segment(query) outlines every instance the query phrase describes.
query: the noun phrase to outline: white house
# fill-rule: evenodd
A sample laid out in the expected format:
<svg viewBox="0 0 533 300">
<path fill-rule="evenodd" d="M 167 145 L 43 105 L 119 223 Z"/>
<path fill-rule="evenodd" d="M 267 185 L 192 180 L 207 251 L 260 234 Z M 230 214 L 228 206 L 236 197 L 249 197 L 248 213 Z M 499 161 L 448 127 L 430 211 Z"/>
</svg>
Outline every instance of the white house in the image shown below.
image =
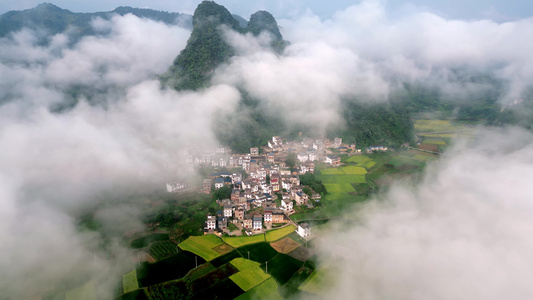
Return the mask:
<svg viewBox="0 0 533 300">
<path fill-rule="evenodd" d="M 311 232 L 310 231 L 309 225 L 306 223 L 301 223 L 303 224 L 299 224 L 297 230 L 296 229 L 297 234 L 301 236 L 302 238 L 306 238 L 306 237 L 310 236 Z"/>
<path fill-rule="evenodd" d="M 219 177 L 220 178 L 215 178 L 215 184 L 214 182 L 215 188 L 215 189 L 219 189 L 223 187 L 224 185 L 224 179 Z"/>
<path fill-rule="evenodd" d="M 314 161 L 318 160 L 318 154 L 316 152 L 312 152 L 308 154 L 309 159 L 310 161 Z"/>
<path fill-rule="evenodd" d="M 262 216 L 259 214 L 253 216 L 253 230 L 261 230 L 262 228 Z"/>
<path fill-rule="evenodd" d="M 207 216 L 206 227 L 207 230 L 214 230 L 216 227 L 216 217 L 214 216 Z"/>
<path fill-rule="evenodd" d="M 290 200 L 283 200 L 282 198 L 281 203 L 281 209 L 287 211 L 289 211 L 293 209 L 293 202 Z"/>
<path fill-rule="evenodd" d="M 174 192 L 178 192 L 184 190 L 186 187 L 187 186 L 183 183 L 179 183 L 173 184 L 166 183 L 166 188 L 169 193 Z"/>
<path fill-rule="evenodd" d="M 297 155 L 297 159 L 301 162 L 303 163 L 305 162 L 309 159 L 308 155 L 305 153 L 300 153 Z"/>
<path fill-rule="evenodd" d="M 337 138 L 334 139 L 334 146 L 335 148 L 339 148 L 342 144 L 342 138 L 337 137 Z"/>
<path fill-rule="evenodd" d="M 233 209 L 231 205 L 224 205 L 224 217 L 228 217 L 229 218 L 233 216 Z"/>
</svg>

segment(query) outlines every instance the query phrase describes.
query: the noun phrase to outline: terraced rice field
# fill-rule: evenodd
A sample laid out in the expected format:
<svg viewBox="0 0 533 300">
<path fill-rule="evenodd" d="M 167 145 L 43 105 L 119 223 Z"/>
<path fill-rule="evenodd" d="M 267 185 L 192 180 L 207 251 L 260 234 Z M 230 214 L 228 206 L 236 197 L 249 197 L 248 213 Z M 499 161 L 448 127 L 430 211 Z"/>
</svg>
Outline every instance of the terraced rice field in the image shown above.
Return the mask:
<svg viewBox="0 0 533 300">
<path fill-rule="evenodd" d="M 123 289 L 124 293 L 126 293 L 139 289 L 139 287 L 137 277 L 137 273 L 135 269 L 123 275 Z"/>
<path fill-rule="evenodd" d="M 346 161 L 359 164 L 364 163 L 365 163 L 372 160 L 372 159 L 364 155 L 353 155 Z"/>
<path fill-rule="evenodd" d="M 335 274 L 332 270 L 324 269 L 320 269 L 314 271 L 302 284 L 299 288 L 302 291 L 317 295 L 321 295 L 328 292 L 328 289 L 324 287 L 329 287 L 333 286 L 332 284 L 336 281 Z"/>
<path fill-rule="evenodd" d="M 241 258 L 236 258 L 231 261 L 230 263 L 240 271 L 247 270 L 245 269 L 255 268 L 260 266 L 260 263 L 253 261 L 240 257 Z"/>
<path fill-rule="evenodd" d="M 263 234 L 259 234 L 259 235 L 246 236 L 236 237 L 224 237 L 222 238 L 224 242 L 233 247 L 236 248 L 246 245 L 252 244 L 265 241 L 265 238 Z"/>
<path fill-rule="evenodd" d="M 168 241 L 160 241 L 162 242 L 157 242 L 151 243 L 149 247 L 148 252 L 154 259 L 159 260 L 163 259 L 172 255 L 177 254 L 177 246 L 175 243 Z"/>
<path fill-rule="evenodd" d="M 328 183 L 338 183 L 338 184 L 342 183 L 346 184 L 357 183 L 366 183 L 366 178 L 364 174 L 360 174 L 362 175 L 320 175 L 319 179 L 325 184 Z"/>
<path fill-rule="evenodd" d="M 322 175 L 342 175 L 346 174 L 340 169 L 336 168 L 331 168 L 327 169 L 323 169 L 320 171 Z"/>
<path fill-rule="evenodd" d="M 446 142 L 443 140 L 425 140 L 421 143 L 423 144 L 436 145 L 446 145 Z"/>
<path fill-rule="evenodd" d="M 348 193 L 355 192 L 355 190 L 351 184 L 343 183 L 344 184 L 336 183 L 324 183 L 324 185 L 329 193 Z"/>
<path fill-rule="evenodd" d="M 349 166 L 345 167 L 342 167 L 341 169 L 345 174 L 350 175 L 362 175 L 367 174 L 367 170 L 363 167 L 355 166 Z"/>
<path fill-rule="evenodd" d="M 222 254 L 212 249 L 224 244 L 224 243 L 221 239 L 214 235 L 205 235 L 203 236 L 192 236 L 183 242 L 179 244 L 179 247 L 184 250 L 189 251 L 201 257 L 207 261 L 211 260 L 221 255 Z"/>
<path fill-rule="evenodd" d="M 278 289 L 278 285 L 274 278 L 269 278 L 263 282 L 252 289 L 243 294 L 236 298 L 238 300 L 272 300 L 283 299 L 279 293 Z"/>
<path fill-rule="evenodd" d="M 249 268 L 230 276 L 229 278 L 243 290 L 247 291 L 258 285 L 269 278 L 271 276 L 267 274 L 258 266 L 254 266 L 256 267 Z"/>
<path fill-rule="evenodd" d="M 272 242 L 280 239 L 290 234 L 296 230 L 296 226 L 292 225 L 290 225 L 283 228 L 275 230 L 271 230 L 267 232 L 266 233 L 266 241 L 268 242 Z"/>
<path fill-rule="evenodd" d="M 462 128 L 462 126 L 456 126 L 452 124 L 449 120 L 416 120 L 414 126 L 416 131 L 419 132 L 426 132 L 443 131 L 447 131 L 458 130 Z"/>
</svg>

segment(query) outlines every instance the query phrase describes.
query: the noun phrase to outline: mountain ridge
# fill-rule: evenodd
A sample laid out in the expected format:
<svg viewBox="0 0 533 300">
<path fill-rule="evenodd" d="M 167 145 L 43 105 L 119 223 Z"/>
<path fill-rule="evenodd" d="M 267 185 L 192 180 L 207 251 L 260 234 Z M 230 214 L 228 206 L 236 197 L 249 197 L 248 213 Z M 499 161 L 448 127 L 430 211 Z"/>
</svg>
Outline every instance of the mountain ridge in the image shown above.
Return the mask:
<svg viewBox="0 0 533 300">
<path fill-rule="evenodd" d="M 235 50 L 225 40 L 221 27 L 225 26 L 230 29 L 241 34 L 250 33 L 256 36 L 265 31 L 271 34 L 272 38 L 271 46 L 274 51 L 281 53 L 287 43 L 282 37 L 275 19 L 271 14 L 265 11 L 259 11 L 253 14 L 244 28 L 243 22 L 234 17 L 225 7 L 212 1 L 204 1 L 198 5 L 193 16 L 193 30 L 185 48 L 180 52 L 167 72 L 160 76 L 162 85 L 171 87 L 177 90 L 194 90 L 206 86 L 213 71 L 221 64 L 227 61 L 235 54 Z"/>
</svg>

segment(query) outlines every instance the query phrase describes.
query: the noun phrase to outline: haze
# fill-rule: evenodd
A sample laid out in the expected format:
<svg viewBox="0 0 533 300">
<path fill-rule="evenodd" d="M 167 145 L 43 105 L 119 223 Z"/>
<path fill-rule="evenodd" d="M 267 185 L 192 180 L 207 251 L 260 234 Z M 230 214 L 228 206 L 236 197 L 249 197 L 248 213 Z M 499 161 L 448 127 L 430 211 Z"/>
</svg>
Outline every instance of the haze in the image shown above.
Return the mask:
<svg viewBox="0 0 533 300">
<path fill-rule="evenodd" d="M 226 37 L 240 54 L 215 72 L 211 87 L 196 92 L 161 89 L 156 76 L 166 71 L 178 53 L 185 47 L 190 31 L 128 15 L 107 21 L 94 19 L 94 28 L 103 28 L 103 35 L 86 37 L 70 47 L 67 34 L 55 35 L 45 47 L 36 42 L 41 33 L 24 29 L 0 40 L 0 220 L 0 289 L 8 298 L 24 294 L 28 286 L 43 287 L 58 285 L 74 275 L 95 280 L 103 300 L 111 297 L 116 279 L 131 266 L 129 250 L 117 240 L 109 246 L 119 259 L 111 259 L 97 251 L 99 236 L 77 230 L 75 214 L 121 191 L 160 187 L 170 169 L 180 173 L 180 150 L 189 145 L 215 146 L 219 143 L 212 127 L 213 116 L 222 113 L 231 115 L 241 96 L 236 85 L 263 101 L 264 109 L 278 112 L 290 124 L 308 126 L 321 133 L 330 125 L 342 124 L 338 104 L 346 96 L 366 102 L 385 102 L 390 91 L 399 88 L 399 80 L 436 84 L 448 97 L 468 102 L 470 94 L 487 88 L 482 84 L 462 84 L 449 79 L 451 71 L 458 68 L 489 73 L 507 84 L 501 105 L 522 97 L 533 78 L 533 66 L 530 58 L 533 41 L 528 38 L 533 29 L 531 4 L 523 2 L 471 2 L 463 8 L 459 1 L 431 2 L 365 1 L 349 7 L 342 0 L 327 8 L 319 1 L 261 2 L 245 8 L 233 1 L 218 2 L 246 18 L 257 9 L 269 9 L 278 19 L 284 38 L 292 43 L 280 57 L 266 48 L 269 36 L 243 36 L 228 31 Z M 339 228 L 317 245 L 321 259 L 336 267 L 342 279 L 324 293 L 323 298 L 396 299 L 529 299 L 533 293 L 533 243 L 527 240 L 533 230 L 533 195 L 528 180 L 533 177 L 533 134 L 518 128 L 480 129 L 480 137 L 469 143 L 459 143 L 450 152 L 450 157 L 431 166 L 420 186 L 398 185 L 366 206 L 352 209 L 362 220 L 348 228 Z M 129 1 L 127 5 L 191 13 L 199 2 L 149 1 Z M 116 1 L 90 2 L 59 1 L 53 4 L 75 11 L 110 10 L 123 3 Z M 95 89 L 96 106 L 82 96 L 75 107 L 56 113 L 51 109 L 71 100 L 68 93 L 74 87 Z M 1 1 L 0 12 L 33 7 L 37 1 Z M 100 212 L 103 219 L 122 213 L 137 221 L 142 213 L 134 208 Z"/>
</svg>

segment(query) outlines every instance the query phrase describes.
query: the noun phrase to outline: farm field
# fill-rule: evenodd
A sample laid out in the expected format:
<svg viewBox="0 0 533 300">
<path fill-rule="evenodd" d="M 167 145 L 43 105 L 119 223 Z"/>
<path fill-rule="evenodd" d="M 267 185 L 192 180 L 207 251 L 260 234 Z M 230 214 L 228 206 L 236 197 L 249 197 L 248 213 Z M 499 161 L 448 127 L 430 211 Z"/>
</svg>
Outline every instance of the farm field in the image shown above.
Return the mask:
<svg viewBox="0 0 533 300">
<path fill-rule="evenodd" d="M 278 285 L 273 278 L 270 278 L 243 294 L 236 298 L 238 300 L 272 300 L 283 299 L 278 291 Z"/>
<path fill-rule="evenodd" d="M 260 234 L 258 235 L 247 236 L 235 237 L 223 237 L 222 240 L 229 245 L 235 248 L 237 248 L 243 246 L 260 242 L 264 242 L 265 240 L 264 234 Z"/>
<path fill-rule="evenodd" d="M 148 297 L 147 297 L 144 289 L 139 289 L 120 296 L 121 297 L 116 298 L 116 300 L 149 300 Z"/>
<path fill-rule="evenodd" d="M 210 262 L 206 262 L 208 263 L 203 264 L 197 268 L 192 270 L 191 271 L 187 276 L 191 281 L 193 281 L 204 276 L 213 271 L 216 269 Z"/>
<path fill-rule="evenodd" d="M 452 124 L 452 122 L 448 120 L 416 120 L 414 125 L 415 129 L 415 131 L 420 132 L 448 131 L 457 130 L 458 130 L 463 128 L 463 126 L 457 125 Z"/>
<path fill-rule="evenodd" d="M 326 183 L 335 183 L 337 184 L 342 183 L 346 184 L 357 183 L 366 183 L 366 176 L 362 174 L 360 175 L 321 175 L 317 177 L 325 184 Z"/>
<path fill-rule="evenodd" d="M 446 142 L 443 140 L 429 139 L 427 139 L 423 141 L 422 144 L 437 145 L 446 145 Z"/>
<path fill-rule="evenodd" d="M 270 275 L 266 274 L 258 265 L 253 267 L 249 268 L 228 277 L 234 282 L 242 289 L 245 291 L 247 291 L 258 285 L 270 277 Z"/>
<path fill-rule="evenodd" d="M 301 244 L 290 237 L 286 237 L 278 241 L 271 243 L 271 245 L 274 249 L 280 253 L 288 254 L 289 253 L 299 247 Z"/>
<path fill-rule="evenodd" d="M 268 268 L 269 274 L 276 279 L 276 281 L 282 285 L 286 284 L 291 278 L 302 266 L 303 262 L 293 258 L 285 254 L 280 253 L 268 262 Z"/>
<path fill-rule="evenodd" d="M 199 300 L 212 299 L 233 299 L 244 293 L 242 289 L 230 279 L 226 278 L 205 289 L 201 290 L 200 292 L 196 294 L 189 299 Z M 180 299 L 178 298 L 158 298 L 161 299 Z"/>
<path fill-rule="evenodd" d="M 94 283 L 91 281 L 79 287 L 66 292 L 65 295 L 66 300 L 97 300 L 97 297 L 95 288 Z"/>
<path fill-rule="evenodd" d="M 139 289 L 139 287 L 137 277 L 137 272 L 135 269 L 123 275 L 123 289 L 124 293 L 126 293 Z"/>
<path fill-rule="evenodd" d="M 263 242 L 255 244 L 243 246 L 237 249 L 237 250 L 244 258 L 248 258 L 248 252 L 250 252 L 250 259 L 257 262 L 262 263 L 269 260 L 279 253 L 275 249 L 271 247 L 269 243 Z"/>
<path fill-rule="evenodd" d="M 155 233 L 133 240 L 131 243 L 131 247 L 135 249 L 143 248 L 149 246 L 152 242 L 169 240 L 169 235 L 167 234 Z"/>
<path fill-rule="evenodd" d="M 367 173 L 367 171 L 364 167 L 354 166 L 349 166 L 345 167 L 342 167 L 341 169 L 345 174 L 350 175 L 363 175 Z"/>
<path fill-rule="evenodd" d="M 205 289 L 216 284 L 216 283 L 227 279 L 231 276 L 238 273 L 240 271 L 231 264 L 226 264 L 218 268 L 191 282 L 189 288 L 191 290 L 191 294 Z"/>
<path fill-rule="evenodd" d="M 231 261 L 236 258 L 242 257 L 240 253 L 236 250 L 234 250 L 224 255 L 220 256 L 216 258 L 211 261 L 211 264 L 216 267 L 219 267 Z"/>
<path fill-rule="evenodd" d="M 350 162 L 359 164 L 368 162 L 372 160 L 372 159 L 367 156 L 363 155 L 354 155 L 347 159 L 347 162 Z"/>
<path fill-rule="evenodd" d="M 292 225 L 290 225 L 283 228 L 278 229 L 274 230 L 269 230 L 271 231 L 266 232 L 266 240 L 267 242 L 271 242 L 276 241 L 288 235 L 296 230 L 296 226 Z"/>
<path fill-rule="evenodd" d="M 179 244 L 179 247 L 184 250 L 189 251 L 200 256 L 207 261 L 211 260 L 221 255 L 222 254 L 212 249 L 223 244 L 224 243 L 221 239 L 214 235 L 205 235 L 203 236 L 191 236 L 183 242 Z"/>
<path fill-rule="evenodd" d="M 346 193 L 355 192 L 355 190 L 351 184 L 345 183 L 342 184 L 338 183 L 324 183 L 324 185 L 329 193 L 333 193 L 331 194 L 338 193 Z"/>
<path fill-rule="evenodd" d="M 187 274 L 188 272 L 196 267 L 196 260 L 199 266 L 207 261 L 188 251 L 181 251 L 175 255 L 152 264 L 148 263 L 141 263 L 140 267 L 137 268 L 137 275 L 139 283 L 144 287 L 167 281 L 181 278 Z"/>
<path fill-rule="evenodd" d="M 317 295 L 321 295 L 328 291 L 324 287 L 332 286 L 335 281 L 334 275 L 333 271 L 326 269 L 320 269 L 314 271 L 302 284 L 299 288 L 302 291 Z"/>
<path fill-rule="evenodd" d="M 324 175 L 342 175 L 346 174 L 340 169 L 336 168 L 329 168 L 327 169 L 323 169 L 319 172 Z"/>
<path fill-rule="evenodd" d="M 259 267 L 260 265 L 260 263 L 245 259 L 241 257 L 242 258 L 237 258 L 233 259 L 230 263 L 240 271 L 241 271 L 252 268 Z"/>
<path fill-rule="evenodd" d="M 175 254 L 177 254 L 177 245 L 174 243 L 170 241 L 161 241 L 159 242 L 155 242 L 151 243 L 149 247 L 148 252 L 154 259 L 159 260 L 166 258 Z"/>
</svg>

